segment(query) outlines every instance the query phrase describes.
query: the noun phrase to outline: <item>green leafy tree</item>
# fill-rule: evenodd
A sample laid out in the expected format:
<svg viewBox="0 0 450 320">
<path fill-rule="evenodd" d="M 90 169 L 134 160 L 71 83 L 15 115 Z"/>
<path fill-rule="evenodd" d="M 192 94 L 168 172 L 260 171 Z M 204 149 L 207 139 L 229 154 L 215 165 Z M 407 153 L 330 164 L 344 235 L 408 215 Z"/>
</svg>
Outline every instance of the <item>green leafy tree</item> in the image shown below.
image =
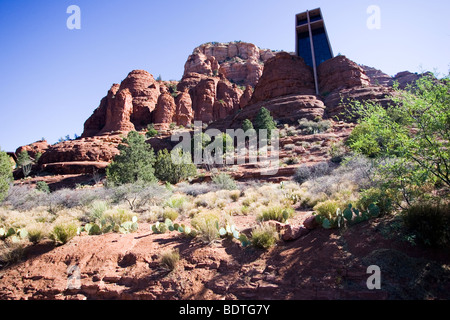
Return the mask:
<svg viewBox="0 0 450 320">
<path fill-rule="evenodd" d="M 248 119 L 246 119 L 243 121 L 242 128 L 244 132 L 247 132 L 249 130 L 254 129 L 253 123 Z"/>
<path fill-rule="evenodd" d="M 179 148 L 173 151 L 175 159 L 172 158 L 172 154 L 166 149 L 159 151 L 156 158 L 155 167 L 155 175 L 159 180 L 173 184 L 176 184 L 184 180 L 197 174 L 197 170 L 196 166 L 192 162 L 191 153 L 185 153 Z"/>
<path fill-rule="evenodd" d="M 440 81 L 431 77 L 423 77 L 405 90 L 400 90 L 396 85 L 392 105 L 386 108 L 374 103 L 353 103 L 353 114 L 358 117 L 359 124 L 346 143 L 353 150 L 378 159 L 382 184 L 392 189 L 401 190 L 404 199 L 409 205 L 415 197 L 422 195 L 421 189 L 427 185 L 443 186 L 450 187 L 450 80 L 448 76 Z"/>
<path fill-rule="evenodd" d="M 270 113 L 266 108 L 262 107 L 259 111 L 255 119 L 254 123 L 254 127 L 257 131 L 258 133 L 258 130 L 266 129 L 267 131 L 267 139 L 270 140 L 272 135 L 272 131 L 276 129 L 276 125 Z"/>
<path fill-rule="evenodd" d="M 6 152 L 0 151 L 0 202 L 4 200 L 8 193 L 10 184 L 11 183 L 13 179 L 12 170 L 12 164 L 10 158 L 7 154 Z"/>
<path fill-rule="evenodd" d="M 145 142 L 145 137 L 135 131 L 131 131 L 118 148 L 120 152 L 120 154 L 116 156 L 111 164 L 106 169 L 108 182 L 119 185 L 129 183 L 133 183 L 137 181 L 152 182 L 156 180 L 154 173 L 154 169 L 155 157 L 154 152 L 151 146 Z"/>
</svg>

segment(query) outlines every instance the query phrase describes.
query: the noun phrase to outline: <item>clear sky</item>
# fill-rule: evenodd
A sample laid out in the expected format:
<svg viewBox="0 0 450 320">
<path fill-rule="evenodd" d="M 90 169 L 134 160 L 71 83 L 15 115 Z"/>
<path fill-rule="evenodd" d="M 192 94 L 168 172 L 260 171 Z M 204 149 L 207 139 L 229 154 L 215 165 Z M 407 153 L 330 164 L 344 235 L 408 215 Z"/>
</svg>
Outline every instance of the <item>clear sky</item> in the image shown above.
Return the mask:
<svg viewBox="0 0 450 320">
<path fill-rule="evenodd" d="M 442 75 L 448 73 L 450 61 L 450 2 L 446 0 L 388 0 L 323 0 L 258 0 L 189 0 L 154 1 L 150 0 L 0 0 L 0 149 L 13 152 L 17 147 L 44 138 L 53 144 L 61 137 L 82 133 L 84 121 L 90 116 L 113 83 L 120 83 L 133 69 L 145 69 L 155 76 L 161 75 L 164 80 L 179 80 L 183 74 L 185 62 L 196 46 L 210 41 L 225 42 L 239 40 L 253 43 L 259 47 L 277 50 L 295 51 L 294 17 L 296 13 L 318 7 L 322 8 L 334 54 L 341 53 L 358 63 L 376 67 L 391 75 L 401 71 L 421 72 L 425 70 L 438 71 Z M 81 8 L 81 30 L 68 30 L 66 22 L 70 15 L 66 11 L 71 4 Z M 370 15 L 366 8 L 375 4 L 381 9 L 379 29 L 371 30 L 366 26 Z"/>
</svg>

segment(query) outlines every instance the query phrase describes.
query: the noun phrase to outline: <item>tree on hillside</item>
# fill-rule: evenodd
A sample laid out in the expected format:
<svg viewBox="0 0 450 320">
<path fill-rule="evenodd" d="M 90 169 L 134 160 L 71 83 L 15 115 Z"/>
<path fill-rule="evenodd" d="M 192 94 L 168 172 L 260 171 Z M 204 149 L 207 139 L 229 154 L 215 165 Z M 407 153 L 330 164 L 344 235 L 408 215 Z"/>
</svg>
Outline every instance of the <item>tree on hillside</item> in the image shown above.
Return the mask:
<svg viewBox="0 0 450 320">
<path fill-rule="evenodd" d="M 253 123 L 248 119 L 245 119 L 242 124 L 242 128 L 244 132 L 247 132 L 249 130 L 254 129 Z"/>
<path fill-rule="evenodd" d="M 133 183 L 137 181 L 152 182 L 156 181 L 154 170 L 155 157 L 154 152 L 151 146 L 145 142 L 145 137 L 135 131 L 131 131 L 125 139 L 123 139 L 123 143 L 118 147 L 120 154 L 116 156 L 111 164 L 106 169 L 108 182 L 120 185 L 120 184 Z"/>
<path fill-rule="evenodd" d="M 263 129 L 267 130 L 267 139 L 270 141 L 272 135 L 272 131 L 276 129 L 276 125 L 273 118 L 270 113 L 266 108 L 262 107 L 259 111 L 254 121 L 254 127 L 257 131 L 259 135 L 259 130 L 263 130 Z"/>
<path fill-rule="evenodd" d="M 6 152 L 0 151 L 0 202 L 4 200 L 8 193 L 10 184 L 11 183 L 13 179 L 12 170 L 12 164 L 10 158 L 7 154 Z"/>
</svg>

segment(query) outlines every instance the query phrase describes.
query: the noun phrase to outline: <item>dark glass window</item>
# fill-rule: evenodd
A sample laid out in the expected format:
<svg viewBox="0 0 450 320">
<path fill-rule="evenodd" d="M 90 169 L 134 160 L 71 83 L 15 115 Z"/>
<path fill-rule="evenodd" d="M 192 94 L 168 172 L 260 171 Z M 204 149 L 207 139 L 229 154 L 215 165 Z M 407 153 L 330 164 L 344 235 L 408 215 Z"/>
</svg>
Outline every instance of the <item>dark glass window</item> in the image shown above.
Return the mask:
<svg viewBox="0 0 450 320">
<path fill-rule="evenodd" d="M 310 18 L 310 22 L 312 22 L 317 21 L 322 19 L 320 15 L 317 16 L 311 17 Z"/>
<path fill-rule="evenodd" d="M 305 18 L 306 19 L 298 20 L 297 22 L 297 26 L 298 26 L 302 25 L 307 24 L 307 19 Z"/>
<path fill-rule="evenodd" d="M 326 34 L 324 28 L 318 28 L 320 29 L 313 30 L 313 39 L 315 55 L 315 58 L 317 66 L 318 66 L 323 62 L 332 58 L 331 51 Z"/>
<path fill-rule="evenodd" d="M 313 67 L 313 64 L 311 50 L 311 45 L 310 40 L 309 33 L 303 33 L 298 35 L 298 50 L 299 56 L 303 58 L 305 62 L 308 66 Z"/>
</svg>

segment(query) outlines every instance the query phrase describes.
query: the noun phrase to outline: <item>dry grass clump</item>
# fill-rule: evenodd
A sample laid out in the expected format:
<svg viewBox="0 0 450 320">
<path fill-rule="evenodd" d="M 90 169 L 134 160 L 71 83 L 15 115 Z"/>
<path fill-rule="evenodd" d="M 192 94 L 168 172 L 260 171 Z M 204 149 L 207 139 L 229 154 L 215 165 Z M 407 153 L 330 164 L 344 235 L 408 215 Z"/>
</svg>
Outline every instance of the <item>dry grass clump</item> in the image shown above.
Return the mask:
<svg viewBox="0 0 450 320">
<path fill-rule="evenodd" d="M 254 228 L 251 234 L 251 242 L 253 246 L 267 250 L 276 244 L 279 240 L 279 235 L 276 229 L 273 225 L 267 224 L 261 224 Z"/>
<path fill-rule="evenodd" d="M 164 268 L 171 271 L 175 269 L 180 260 L 180 256 L 179 251 L 178 249 L 174 249 L 170 250 L 167 250 L 161 253 L 159 259 L 160 265 Z"/>
</svg>

